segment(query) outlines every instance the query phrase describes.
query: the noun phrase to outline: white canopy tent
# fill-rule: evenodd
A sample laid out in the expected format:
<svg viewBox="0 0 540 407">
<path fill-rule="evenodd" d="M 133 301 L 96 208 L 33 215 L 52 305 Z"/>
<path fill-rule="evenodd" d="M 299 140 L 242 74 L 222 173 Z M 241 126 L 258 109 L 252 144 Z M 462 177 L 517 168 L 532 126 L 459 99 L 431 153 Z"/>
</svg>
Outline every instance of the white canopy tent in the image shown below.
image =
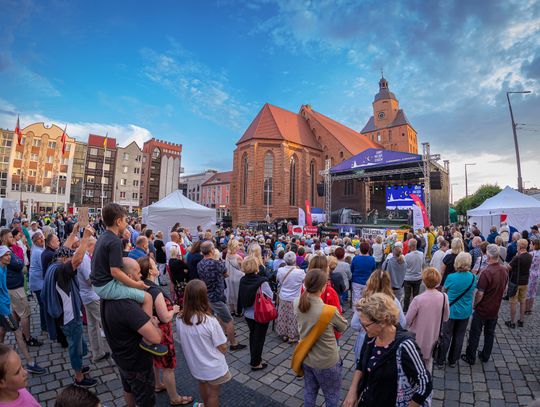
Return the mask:
<svg viewBox="0 0 540 407">
<path fill-rule="evenodd" d="M 510 226 L 515 227 L 518 231 L 527 230 L 533 225 L 540 223 L 540 202 L 534 198 L 519 192 L 508 186 L 506 186 L 503 190 L 496 195 L 488 199 L 480 206 L 467 212 L 470 224 L 476 223 L 483 234 L 487 235 L 491 226 L 499 226 L 501 222 L 501 215 L 506 215 L 506 223 Z"/>
<path fill-rule="evenodd" d="M 192 233 L 196 232 L 197 226 L 201 226 L 203 230 L 210 229 L 215 232 L 216 218 L 216 213 L 215 209 L 205 207 L 185 197 L 179 189 L 171 193 L 157 202 L 142 209 L 142 222 L 155 232 L 162 231 L 164 235 L 164 241 L 168 241 L 171 228 L 178 222 L 184 227 L 189 228 Z"/>
<path fill-rule="evenodd" d="M 3 198 L 0 198 L 0 214 L 3 209 L 4 213 L 4 217 L 6 220 L 6 225 L 9 225 L 13 219 L 15 213 L 20 211 L 20 205 L 19 200 L 15 200 Z"/>
</svg>

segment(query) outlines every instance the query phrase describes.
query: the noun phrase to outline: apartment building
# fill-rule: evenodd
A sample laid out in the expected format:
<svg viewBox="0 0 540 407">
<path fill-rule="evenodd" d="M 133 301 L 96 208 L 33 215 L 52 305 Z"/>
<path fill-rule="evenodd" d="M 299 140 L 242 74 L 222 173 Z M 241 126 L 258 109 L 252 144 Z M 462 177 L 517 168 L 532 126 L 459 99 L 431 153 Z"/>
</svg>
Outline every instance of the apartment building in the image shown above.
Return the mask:
<svg viewBox="0 0 540 407">
<path fill-rule="evenodd" d="M 135 141 L 124 147 L 117 147 L 117 155 L 115 173 L 115 191 L 114 198 L 115 202 L 125 207 L 130 213 L 141 208 L 140 202 L 141 198 L 141 190 L 144 186 L 144 182 L 141 179 L 141 173 L 143 162 L 143 154 L 142 150 Z"/>
<path fill-rule="evenodd" d="M 117 147 L 115 138 L 105 137 L 98 135 L 90 134 L 88 139 L 87 146 L 86 164 L 84 175 L 84 183 L 83 206 L 88 206 L 91 210 L 96 211 L 104 205 L 113 201 Z"/>
<path fill-rule="evenodd" d="M 184 188 L 187 192 L 186 196 L 191 200 L 200 204 L 203 204 L 202 197 L 202 185 L 219 171 L 210 169 L 203 172 L 195 174 L 185 176 L 181 177 L 180 181 Z"/>
<path fill-rule="evenodd" d="M 72 174 L 71 180 L 70 203 L 76 206 L 83 206 L 83 200 L 84 178 L 86 164 L 87 144 L 83 142 L 77 141 L 75 143 L 75 151 L 73 159 Z"/>
<path fill-rule="evenodd" d="M 232 171 L 227 172 L 222 172 L 216 173 L 201 185 L 201 200 L 203 205 L 207 207 L 216 209 L 216 221 L 221 222 L 223 218 L 230 215 L 230 187 L 232 176 Z"/>
</svg>

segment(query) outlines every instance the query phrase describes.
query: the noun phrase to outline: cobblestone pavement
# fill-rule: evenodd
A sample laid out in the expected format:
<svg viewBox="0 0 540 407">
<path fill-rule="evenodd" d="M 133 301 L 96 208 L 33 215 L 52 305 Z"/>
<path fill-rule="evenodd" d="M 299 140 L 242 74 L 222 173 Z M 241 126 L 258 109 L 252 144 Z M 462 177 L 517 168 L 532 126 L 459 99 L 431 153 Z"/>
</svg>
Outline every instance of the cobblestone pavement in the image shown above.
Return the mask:
<svg viewBox="0 0 540 407">
<path fill-rule="evenodd" d="M 503 303 L 496 333 L 496 340 L 491 360 L 484 364 L 478 363 L 471 367 L 461 361 L 456 368 L 434 369 L 433 407 L 465 406 L 485 407 L 490 406 L 525 406 L 535 397 L 540 397 L 540 307 L 537 302 L 534 315 L 527 317 L 525 327 L 512 330 L 503 325 L 508 315 L 508 303 Z M 282 343 L 274 332 L 269 331 L 263 356 L 270 366 L 264 371 L 252 372 L 249 367 L 249 353 L 247 349 L 227 354 L 227 358 L 233 379 L 221 388 L 221 406 L 301 406 L 303 402 L 303 381 L 296 379 L 289 368 L 292 345 Z M 38 337 L 46 343 L 41 348 L 30 348 L 31 353 L 40 365 L 49 369 L 46 375 L 29 377 L 29 390 L 43 405 L 52 406 L 59 391 L 73 381 L 67 351 L 43 336 Z M 98 378 L 99 384 L 94 389 L 105 406 L 123 406 L 122 388 L 114 363 L 111 359 L 94 364 L 87 361 L 92 368 L 92 376 Z M 342 385 L 343 397 L 348 389 L 354 368 L 353 351 L 356 334 L 349 328 L 341 340 L 341 354 L 344 366 L 344 379 Z M 198 399 L 197 383 L 190 375 L 177 343 L 178 360 L 176 372 L 176 378 L 180 394 L 188 394 Z M 247 344 L 248 329 L 244 321 L 238 317 L 235 322 L 238 337 L 241 342 Z M 32 324 L 33 334 L 39 333 L 39 319 L 36 301 L 32 300 L 33 313 Z M 169 406 L 166 392 L 156 396 L 156 406 Z M 14 336 L 9 333 L 6 338 L 10 345 L 14 343 Z M 323 405 L 323 397 L 319 396 L 317 405 Z M 351 312 L 348 308 L 346 314 L 350 321 Z"/>
</svg>

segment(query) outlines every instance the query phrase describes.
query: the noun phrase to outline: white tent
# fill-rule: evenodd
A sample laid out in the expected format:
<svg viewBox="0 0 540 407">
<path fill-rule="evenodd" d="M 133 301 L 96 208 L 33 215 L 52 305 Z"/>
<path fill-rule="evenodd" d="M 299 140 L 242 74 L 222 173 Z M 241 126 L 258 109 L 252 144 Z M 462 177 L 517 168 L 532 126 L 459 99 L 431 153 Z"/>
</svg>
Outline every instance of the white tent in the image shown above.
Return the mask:
<svg viewBox="0 0 540 407">
<path fill-rule="evenodd" d="M 155 232 L 162 231 L 164 235 L 164 241 L 168 241 L 171 228 L 178 222 L 184 227 L 189 228 L 192 233 L 196 233 L 197 226 L 201 226 L 203 230 L 210 229 L 214 232 L 216 221 L 216 213 L 215 209 L 205 207 L 194 202 L 184 196 L 180 190 L 176 190 L 171 193 L 157 202 L 142 209 L 142 222 Z"/>
<path fill-rule="evenodd" d="M 9 225 L 13 219 L 15 213 L 20 211 L 20 204 L 18 200 L 7 199 L 5 198 L 0 198 L 0 214 L 3 209 L 4 213 L 4 217 L 6 220 L 6 225 Z"/>
<path fill-rule="evenodd" d="M 499 226 L 501 222 L 501 215 L 506 215 L 506 221 L 509 226 L 514 226 L 518 231 L 527 230 L 533 225 L 540 223 L 540 201 L 530 196 L 521 193 L 507 186 L 500 193 L 488 199 L 480 206 L 467 212 L 470 224 L 476 223 L 483 234 L 487 235 L 491 226 Z"/>
</svg>

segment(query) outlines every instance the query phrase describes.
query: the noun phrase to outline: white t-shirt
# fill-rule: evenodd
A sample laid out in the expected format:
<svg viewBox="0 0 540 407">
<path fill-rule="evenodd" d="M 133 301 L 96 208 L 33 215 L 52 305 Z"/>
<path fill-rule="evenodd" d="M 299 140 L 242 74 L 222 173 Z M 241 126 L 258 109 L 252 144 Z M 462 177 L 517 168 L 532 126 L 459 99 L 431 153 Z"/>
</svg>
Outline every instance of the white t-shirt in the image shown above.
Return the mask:
<svg viewBox="0 0 540 407">
<path fill-rule="evenodd" d="M 61 289 L 57 283 L 56 284 L 56 289 L 57 291 L 60 295 L 63 305 L 63 325 L 67 325 L 68 323 L 74 319 L 74 314 L 73 305 L 71 297 L 71 292 L 69 296 Z"/>
<path fill-rule="evenodd" d="M 286 266 L 278 269 L 277 280 L 281 287 L 279 296 L 281 300 L 288 301 L 293 301 L 301 296 L 301 290 L 305 276 L 305 271 L 295 266 L 288 276 L 287 276 L 292 266 Z"/>
<path fill-rule="evenodd" d="M 170 252 L 172 247 L 176 247 L 180 256 L 181 252 L 180 247 L 177 243 L 170 241 L 165 244 L 165 250 L 167 265 L 170 259 Z"/>
<path fill-rule="evenodd" d="M 211 316 L 207 316 L 206 320 L 200 324 L 196 326 L 197 318 L 195 315 L 192 319 L 193 325 L 185 325 L 182 319 L 178 318 L 176 322 L 177 333 L 179 337 L 184 356 L 193 377 L 198 380 L 205 381 L 214 380 L 223 376 L 227 373 L 229 369 L 224 354 L 216 348 L 227 343 L 227 339 L 219 323 L 215 317 Z"/>
<path fill-rule="evenodd" d="M 382 243 L 375 243 L 372 245 L 373 251 L 373 256 L 376 262 L 381 262 L 383 258 L 383 247 Z"/>
<path fill-rule="evenodd" d="M 444 257 L 448 254 L 448 253 L 439 249 L 433 255 L 430 264 L 430 266 L 436 268 L 440 273 L 442 266 Z"/>
</svg>

